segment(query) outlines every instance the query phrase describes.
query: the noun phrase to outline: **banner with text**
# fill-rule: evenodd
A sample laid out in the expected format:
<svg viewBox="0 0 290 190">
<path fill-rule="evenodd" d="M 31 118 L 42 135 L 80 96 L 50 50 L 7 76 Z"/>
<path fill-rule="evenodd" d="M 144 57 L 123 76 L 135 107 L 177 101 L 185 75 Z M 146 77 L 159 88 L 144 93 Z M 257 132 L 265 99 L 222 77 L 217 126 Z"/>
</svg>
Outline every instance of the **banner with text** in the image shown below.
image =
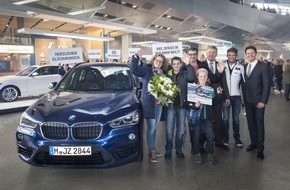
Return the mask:
<svg viewBox="0 0 290 190">
<path fill-rule="evenodd" d="M 89 49 L 88 52 L 88 58 L 93 59 L 100 59 L 101 57 L 101 50 L 99 49 Z"/>
<path fill-rule="evenodd" d="M 173 43 L 168 43 L 152 44 L 152 50 L 154 55 L 158 53 L 164 54 L 163 55 L 167 58 L 171 58 L 175 56 L 182 57 L 182 42 L 175 42 Z"/>
<path fill-rule="evenodd" d="M 83 59 L 82 48 L 69 48 L 67 49 L 49 49 L 49 60 L 51 65 L 58 65 L 59 63 L 64 64 L 76 63 L 83 62 Z"/>
<path fill-rule="evenodd" d="M 120 59 L 121 57 L 121 51 L 118 49 L 109 49 L 107 53 L 107 58 L 112 59 Z"/>
<path fill-rule="evenodd" d="M 0 53 L 17 53 L 30 54 L 34 53 L 34 48 L 33 46 L 29 46 L 15 45 L 0 45 Z"/>
</svg>

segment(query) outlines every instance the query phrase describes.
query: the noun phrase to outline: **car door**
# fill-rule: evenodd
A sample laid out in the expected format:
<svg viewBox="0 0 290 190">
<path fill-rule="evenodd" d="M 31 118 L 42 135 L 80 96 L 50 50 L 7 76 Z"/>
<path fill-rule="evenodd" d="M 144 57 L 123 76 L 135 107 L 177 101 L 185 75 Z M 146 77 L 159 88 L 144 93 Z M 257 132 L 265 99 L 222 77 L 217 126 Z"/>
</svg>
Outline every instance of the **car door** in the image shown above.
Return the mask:
<svg viewBox="0 0 290 190">
<path fill-rule="evenodd" d="M 36 70 L 29 76 L 27 80 L 27 84 L 28 94 L 31 96 L 36 96 L 49 92 L 50 90 L 48 87 L 51 82 L 56 81 L 52 78 L 57 74 L 51 74 L 51 66 L 43 66 L 45 67 L 41 67 Z M 59 76 L 58 78 L 60 79 L 61 77 Z"/>
</svg>

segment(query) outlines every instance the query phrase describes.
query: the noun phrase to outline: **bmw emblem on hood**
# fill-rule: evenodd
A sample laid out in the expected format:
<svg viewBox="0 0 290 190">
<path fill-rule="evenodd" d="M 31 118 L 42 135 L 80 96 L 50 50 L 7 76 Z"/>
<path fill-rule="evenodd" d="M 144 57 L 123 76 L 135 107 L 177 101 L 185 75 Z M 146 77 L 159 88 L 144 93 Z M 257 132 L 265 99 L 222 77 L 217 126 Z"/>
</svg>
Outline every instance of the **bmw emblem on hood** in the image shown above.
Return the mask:
<svg viewBox="0 0 290 190">
<path fill-rule="evenodd" d="M 68 120 L 72 121 L 76 119 L 76 115 L 70 115 L 68 118 Z"/>
</svg>

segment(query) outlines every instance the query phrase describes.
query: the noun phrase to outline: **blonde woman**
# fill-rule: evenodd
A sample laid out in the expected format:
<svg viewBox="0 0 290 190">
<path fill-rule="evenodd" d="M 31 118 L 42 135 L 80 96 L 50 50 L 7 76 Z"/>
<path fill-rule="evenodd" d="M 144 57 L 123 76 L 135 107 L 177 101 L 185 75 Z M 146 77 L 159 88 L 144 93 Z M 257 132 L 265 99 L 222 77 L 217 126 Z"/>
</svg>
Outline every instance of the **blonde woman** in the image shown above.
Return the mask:
<svg viewBox="0 0 290 190">
<path fill-rule="evenodd" d="M 288 59 L 283 65 L 283 78 L 282 82 L 285 86 L 285 100 L 288 101 L 290 100 L 289 98 L 290 84 L 290 60 Z"/>
</svg>

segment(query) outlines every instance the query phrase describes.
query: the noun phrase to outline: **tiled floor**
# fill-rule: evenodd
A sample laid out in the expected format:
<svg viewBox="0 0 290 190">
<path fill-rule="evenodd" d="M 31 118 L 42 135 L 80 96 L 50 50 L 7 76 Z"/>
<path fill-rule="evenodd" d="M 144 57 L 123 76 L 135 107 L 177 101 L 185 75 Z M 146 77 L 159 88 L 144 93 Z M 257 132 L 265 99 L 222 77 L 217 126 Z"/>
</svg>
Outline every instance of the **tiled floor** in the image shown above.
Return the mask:
<svg viewBox="0 0 290 190">
<path fill-rule="evenodd" d="M 185 160 L 179 160 L 174 154 L 172 160 L 158 159 L 158 164 L 150 163 L 146 153 L 142 162 L 135 162 L 119 167 L 108 169 L 74 169 L 52 168 L 36 167 L 28 165 L 19 159 L 16 152 L 15 137 L 15 131 L 18 124 L 21 112 L 0 115 L 0 190 L 32 190 L 47 189 L 62 190 L 67 189 L 72 190 L 76 189 L 91 190 L 104 190 L 108 189 L 112 190 L 116 189 L 121 190 L 153 190 L 157 189 L 176 190 L 192 190 L 197 189 L 204 190 L 240 190 L 283 190 L 290 189 L 290 147 L 290 118 L 290 102 L 285 102 L 283 96 L 279 96 L 271 95 L 270 100 L 267 106 L 265 118 L 266 124 L 265 157 L 264 161 L 257 160 L 255 152 L 246 153 L 245 148 L 241 149 L 235 148 L 231 137 L 229 152 L 217 148 L 215 152 L 218 163 L 212 166 L 207 163 L 197 166 L 194 162 L 194 158 L 190 153 L 190 145 L 188 135 L 186 136 L 185 149 Z M 157 144 L 158 150 L 164 152 L 165 138 L 164 122 L 160 122 L 157 137 Z M 241 138 L 247 146 L 249 143 L 249 136 L 245 116 L 240 115 L 241 129 Z M 144 151 L 147 153 L 147 147 L 145 141 Z M 202 157 L 205 161 L 207 157 Z"/>
</svg>

